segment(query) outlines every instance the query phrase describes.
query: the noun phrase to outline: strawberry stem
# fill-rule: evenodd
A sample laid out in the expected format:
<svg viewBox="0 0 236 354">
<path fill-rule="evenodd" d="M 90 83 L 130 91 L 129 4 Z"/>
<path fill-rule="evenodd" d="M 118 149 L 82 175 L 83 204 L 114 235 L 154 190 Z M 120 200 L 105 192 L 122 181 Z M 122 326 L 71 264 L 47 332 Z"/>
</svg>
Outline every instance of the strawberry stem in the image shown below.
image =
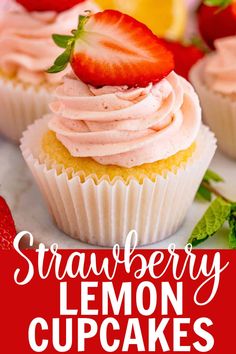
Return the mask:
<svg viewBox="0 0 236 354">
<path fill-rule="evenodd" d="M 85 24 L 86 24 L 90 16 L 86 16 L 80 15 L 78 21 L 78 28 L 71 31 L 72 36 L 56 34 L 53 34 L 52 37 L 55 43 L 61 48 L 65 48 L 65 50 L 54 62 L 53 66 L 48 69 L 46 73 L 57 73 L 62 71 L 66 68 L 70 61 L 71 57 L 73 54 L 74 45 L 76 40 L 81 37 L 82 32 L 83 34 Z M 88 14 L 90 14 L 89 10 L 88 12 L 87 10 Z"/>
</svg>

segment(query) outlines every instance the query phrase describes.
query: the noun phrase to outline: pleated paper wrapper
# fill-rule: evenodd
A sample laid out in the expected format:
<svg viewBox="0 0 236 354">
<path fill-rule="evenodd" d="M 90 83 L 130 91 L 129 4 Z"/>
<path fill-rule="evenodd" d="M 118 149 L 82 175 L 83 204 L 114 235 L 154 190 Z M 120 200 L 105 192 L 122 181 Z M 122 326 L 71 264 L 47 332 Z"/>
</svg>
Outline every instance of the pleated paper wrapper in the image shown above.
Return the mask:
<svg viewBox="0 0 236 354">
<path fill-rule="evenodd" d="M 210 90 L 204 83 L 203 78 L 204 60 L 200 60 L 192 69 L 190 73 L 190 79 L 196 90 L 199 96 L 203 111 L 203 115 L 204 121 L 211 129 L 215 134 L 218 141 L 219 148 L 227 155 L 232 158 L 236 159 L 236 97 L 233 101 L 233 98 L 224 96 L 220 94 Z"/>
<path fill-rule="evenodd" d="M 47 203 L 50 212 L 58 228 L 70 236 L 81 241 L 96 245 L 113 247 L 116 243 L 124 247 L 126 237 L 131 230 L 136 230 L 138 234 L 138 245 L 150 244 L 164 239 L 176 232 L 183 222 L 207 168 L 216 150 L 216 141 L 214 135 L 203 125 L 197 139 L 197 148 L 187 165 L 179 168 L 174 172 L 166 172 L 164 177 L 157 175 L 155 181 L 145 178 L 142 185 L 134 178 L 125 183 L 119 176 L 111 182 L 106 175 L 97 183 L 93 175 L 82 180 L 79 173 L 74 174 L 56 165 L 48 167 L 46 162 L 40 162 L 40 148 L 42 137 L 48 129 L 47 125 L 48 117 L 36 121 L 24 134 L 21 143 L 21 149 L 24 157 Z"/>
<path fill-rule="evenodd" d="M 1 134 L 18 144 L 24 130 L 37 119 L 41 118 L 45 114 L 49 111 L 48 105 L 52 97 L 52 92 L 45 87 L 39 88 L 37 89 L 32 86 L 25 88 L 22 83 L 17 83 L 13 80 L 0 78 L 0 105 L 1 109 L 0 120 L 0 134 Z"/>
</svg>

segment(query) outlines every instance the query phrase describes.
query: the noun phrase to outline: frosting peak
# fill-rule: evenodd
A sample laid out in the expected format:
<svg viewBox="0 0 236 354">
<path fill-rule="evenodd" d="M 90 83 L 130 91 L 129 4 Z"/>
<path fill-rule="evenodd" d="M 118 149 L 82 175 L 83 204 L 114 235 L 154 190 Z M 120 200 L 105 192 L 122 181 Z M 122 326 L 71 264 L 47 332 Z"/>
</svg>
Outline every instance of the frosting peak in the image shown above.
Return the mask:
<svg viewBox="0 0 236 354">
<path fill-rule="evenodd" d="M 46 12 L 27 12 L 24 7 L 12 0 L 7 2 L 3 2 L 0 6 L 0 67 L 4 74 L 11 76 L 15 75 L 16 78 L 24 82 L 37 85 L 46 82 L 53 84 L 59 83 L 64 75 L 61 73 L 52 75 L 45 72 L 52 64 L 55 58 L 63 51 L 55 45 L 51 37 L 53 33 L 60 33 L 69 34 L 72 28 L 77 28 L 78 14 L 83 14 L 87 9 L 95 12 L 99 9 L 90 1 L 85 1 L 64 12 L 58 13 L 52 11 Z"/>
<path fill-rule="evenodd" d="M 165 159 L 191 146 L 197 136 L 201 122 L 201 112 L 198 99 L 191 85 L 184 79 L 173 72 L 157 84 L 151 84 L 144 88 L 129 88 L 125 86 L 96 88 L 85 84 L 79 80 L 71 73 L 65 76 L 63 85 L 57 88 L 54 101 L 51 105 L 52 115 L 48 127 L 55 132 L 57 137 L 73 156 L 86 157 L 91 157 L 96 161 L 105 165 L 118 165 L 124 167 L 131 167 Z"/>
<path fill-rule="evenodd" d="M 236 78 L 236 36 L 231 36 L 233 37 L 228 37 L 219 39 L 215 41 L 216 51 L 209 55 L 206 61 L 204 79 L 208 87 L 217 92 L 228 95 L 229 94 L 236 94 L 236 84 L 235 86 Z"/>
</svg>

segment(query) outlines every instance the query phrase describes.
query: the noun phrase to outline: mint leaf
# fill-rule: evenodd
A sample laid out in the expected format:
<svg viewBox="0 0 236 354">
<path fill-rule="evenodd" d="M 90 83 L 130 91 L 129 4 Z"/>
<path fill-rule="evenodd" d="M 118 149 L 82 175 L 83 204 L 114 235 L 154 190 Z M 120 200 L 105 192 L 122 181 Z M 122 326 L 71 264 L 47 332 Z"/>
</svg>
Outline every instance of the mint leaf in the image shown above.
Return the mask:
<svg viewBox="0 0 236 354">
<path fill-rule="evenodd" d="M 53 40 L 57 45 L 58 46 L 62 48 L 67 48 L 68 42 L 75 37 L 66 35 L 53 34 L 52 36 Z"/>
<path fill-rule="evenodd" d="M 232 214 L 229 218 L 230 233 L 229 234 L 229 247 L 232 249 L 236 249 L 236 215 L 234 215 Z"/>
<path fill-rule="evenodd" d="M 201 185 L 198 190 L 197 194 L 197 198 L 203 199 L 209 201 L 213 200 L 212 199 L 212 194 L 208 189 Z"/>
<path fill-rule="evenodd" d="M 224 179 L 216 173 L 215 172 L 211 170 L 207 170 L 206 174 L 205 175 L 203 180 L 206 182 L 208 182 L 208 183 L 212 181 L 215 182 L 224 182 Z"/>
<path fill-rule="evenodd" d="M 232 203 L 231 208 L 231 213 L 229 217 L 229 224 L 230 228 L 229 239 L 229 247 L 232 249 L 236 249 L 236 203 Z"/>
<path fill-rule="evenodd" d="M 208 200 L 206 201 L 211 201 L 212 199 L 212 194 L 214 194 L 214 190 L 211 186 L 211 182 L 222 182 L 224 181 L 223 178 L 213 171 L 211 170 L 207 170 L 207 171 L 199 188 L 196 196 L 201 199 Z"/>
<path fill-rule="evenodd" d="M 232 213 L 234 213 L 235 215 L 236 211 L 236 203 L 232 202 L 231 205 L 231 209 Z"/>
<path fill-rule="evenodd" d="M 229 217 L 231 212 L 231 203 L 226 202 L 222 198 L 218 197 L 211 204 L 205 213 L 202 218 L 195 227 L 188 241 L 190 243 L 195 246 L 204 241 L 211 236 L 213 236 L 217 231 L 221 229 L 221 228 L 225 222 Z"/>
</svg>

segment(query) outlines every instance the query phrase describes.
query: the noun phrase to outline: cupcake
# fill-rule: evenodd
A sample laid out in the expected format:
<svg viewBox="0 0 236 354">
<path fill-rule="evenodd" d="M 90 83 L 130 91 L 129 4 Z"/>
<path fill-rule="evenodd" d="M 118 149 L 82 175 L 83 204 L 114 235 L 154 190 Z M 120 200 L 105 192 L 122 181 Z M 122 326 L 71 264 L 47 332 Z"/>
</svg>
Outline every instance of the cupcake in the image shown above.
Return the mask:
<svg viewBox="0 0 236 354">
<path fill-rule="evenodd" d="M 197 63 L 192 69 L 190 73 L 190 79 L 194 86 L 199 96 L 203 111 L 204 120 L 210 127 L 216 135 L 220 149 L 230 157 L 236 159 L 236 36 L 217 39 L 215 43 L 216 50 L 208 55 Z"/>
<path fill-rule="evenodd" d="M 108 10 L 103 12 L 81 18 L 78 30 L 74 32 L 74 39 L 68 42 L 63 62 L 65 66 L 67 51 L 71 51 L 69 58 L 73 71 L 66 74 L 62 84 L 55 90 L 55 98 L 50 105 L 51 113 L 38 120 L 25 131 L 21 143 L 22 153 L 30 169 L 44 196 L 51 214 L 58 227 L 71 237 L 93 244 L 104 246 L 112 246 L 117 243 L 123 246 L 127 235 L 133 228 L 137 231 L 139 245 L 150 244 L 162 240 L 175 232 L 182 224 L 205 172 L 215 152 L 216 142 L 213 134 L 201 122 L 201 111 L 198 98 L 192 87 L 186 80 L 175 73 L 172 55 L 146 26 L 128 16 L 116 11 Z M 56 61 L 51 71 L 56 73 L 59 69 Z"/>
<path fill-rule="evenodd" d="M 52 11 L 53 7 L 49 6 L 52 1 L 47 1 L 50 11 L 32 11 L 37 7 L 38 1 L 15 1 L 11 0 L 7 2 L 1 2 L 0 7 L 0 103 L 1 107 L 0 128 L 0 133 L 14 141 L 18 142 L 27 125 L 31 123 L 37 118 L 48 112 L 48 106 L 53 90 L 60 82 L 62 75 L 60 74 L 54 76 L 50 75 L 45 72 L 49 67 L 53 59 L 60 53 L 60 49 L 56 47 L 52 40 L 52 33 L 56 33 L 60 31 L 65 34 L 70 34 L 71 24 L 77 24 L 79 14 L 83 14 L 87 10 L 97 11 L 97 7 L 90 1 L 73 0 L 73 4 L 78 3 L 78 4 L 61 12 Z M 54 1 L 55 10 L 62 10 L 62 8 L 57 8 L 58 4 Z M 68 6 L 72 4 L 72 2 L 67 2 Z M 29 5 L 29 12 L 27 9 L 27 2 Z M 19 3 L 24 3 L 25 8 Z M 40 2 L 45 4 L 45 1 Z"/>
</svg>

